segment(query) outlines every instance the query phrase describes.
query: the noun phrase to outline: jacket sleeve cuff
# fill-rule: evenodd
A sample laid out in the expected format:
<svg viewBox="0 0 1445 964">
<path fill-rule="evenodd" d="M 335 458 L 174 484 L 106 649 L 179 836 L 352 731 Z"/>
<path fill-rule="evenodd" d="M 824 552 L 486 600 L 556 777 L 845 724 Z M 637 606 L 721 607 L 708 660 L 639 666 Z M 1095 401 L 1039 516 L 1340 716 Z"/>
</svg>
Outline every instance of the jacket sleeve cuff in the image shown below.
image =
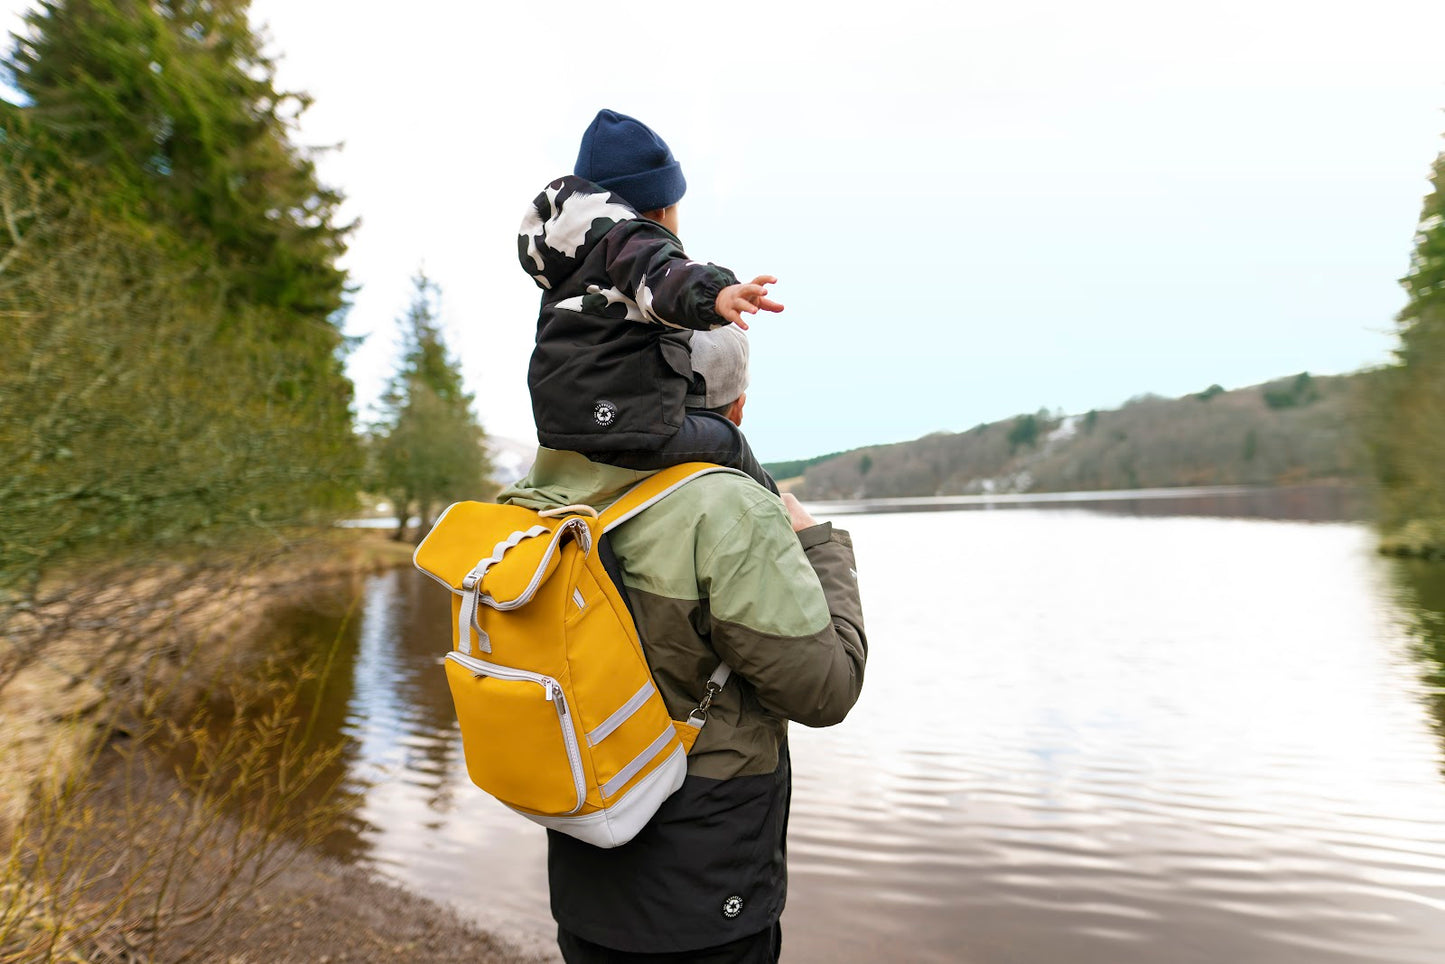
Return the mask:
<svg viewBox="0 0 1445 964">
<path fill-rule="evenodd" d="M 697 309 L 706 326 L 705 330 L 711 330 L 730 324 L 716 312 L 716 298 L 724 288 L 740 282 L 729 269 L 717 265 L 707 264 L 706 272 L 696 286 Z"/>
<path fill-rule="evenodd" d="M 804 529 L 797 532 L 797 537 L 802 548 L 806 550 L 830 541 L 833 535 L 833 527 L 831 522 L 825 522 Z"/>
</svg>

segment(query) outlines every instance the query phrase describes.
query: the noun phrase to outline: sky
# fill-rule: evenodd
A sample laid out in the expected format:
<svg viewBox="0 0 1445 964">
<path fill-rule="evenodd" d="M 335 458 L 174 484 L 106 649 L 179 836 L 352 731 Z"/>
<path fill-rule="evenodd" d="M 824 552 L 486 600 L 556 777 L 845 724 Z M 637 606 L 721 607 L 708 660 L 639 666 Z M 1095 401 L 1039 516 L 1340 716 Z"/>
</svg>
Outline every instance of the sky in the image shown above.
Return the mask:
<svg viewBox="0 0 1445 964">
<path fill-rule="evenodd" d="M 571 171 L 582 130 L 603 106 L 639 117 L 666 138 L 688 179 L 680 232 L 690 256 L 728 266 L 741 276 L 774 273 L 785 313 L 757 318 L 751 330 L 752 382 L 743 426 L 761 459 L 787 459 L 956 430 L 1042 408 L 1078 413 L 1150 392 L 1172 397 L 1217 383 L 1231 389 L 1302 371 L 1333 374 L 1387 362 L 1430 163 L 1445 145 L 1445 5 L 1435 0 L 1382 0 L 1368 5 L 1266 0 L 1183 5 L 1148 0 L 886 3 L 850 15 L 846 6 L 788 3 L 481 4 L 459 0 L 252 0 L 253 22 L 267 27 L 282 86 L 315 96 L 297 139 L 327 146 L 320 174 L 347 195 L 346 216 L 360 219 L 345 262 L 356 287 L 345 328 L 364 339 L 347 362 L 365 418 L 397 360 L 398 324 L 420 266 L 442 287 L 444 327 L 489 433 L 533 440 L 525 378 L 540 292 L 517 264 L 515 234 L 525 207 L 549 180 Z M 22 0 L 0 0 L 10 30 Z"/>
</svg>

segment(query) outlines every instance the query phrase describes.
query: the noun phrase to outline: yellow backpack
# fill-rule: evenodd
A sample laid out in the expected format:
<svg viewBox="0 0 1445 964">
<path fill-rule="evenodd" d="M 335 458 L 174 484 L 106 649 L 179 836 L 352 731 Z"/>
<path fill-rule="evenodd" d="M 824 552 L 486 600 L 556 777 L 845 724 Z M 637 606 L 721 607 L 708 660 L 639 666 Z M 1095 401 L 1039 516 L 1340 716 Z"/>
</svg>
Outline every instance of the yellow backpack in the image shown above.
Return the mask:
<svg viewBox="0 0 1445 964">
<path fill-rule="evenodd" d="M 460 725 L 468 774 L 474 783 L 531 820 L 601 847 L 616 847 L 630 840 L 685 779 L 687 757 L 706 718 L 709 703 L 731 673 L 724 663 L 710 677 L 698 705 L 683 722 L 672 720 L 650 674 L 633 620 L 598 551 L 600 536 L 703 474 L 735 471 L 701 462 L 667 468 L 635 485 L 604 512 L 579 504 L 539 512 L 518 506 L 459 501 L 446 510 L 414 552 L 415 566 L 451 590 L 454 640 L 444 664 Z"/>
</svg>

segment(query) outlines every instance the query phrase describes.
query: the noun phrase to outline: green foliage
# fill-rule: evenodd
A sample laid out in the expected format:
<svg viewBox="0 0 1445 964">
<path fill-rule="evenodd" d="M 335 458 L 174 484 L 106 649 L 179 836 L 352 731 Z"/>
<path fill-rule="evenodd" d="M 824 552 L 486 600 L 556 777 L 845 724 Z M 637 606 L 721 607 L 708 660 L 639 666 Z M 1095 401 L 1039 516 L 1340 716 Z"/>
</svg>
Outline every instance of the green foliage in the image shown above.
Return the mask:
<svg viewBox="0 0 1445 964">
<path fill-rule="evenodd" d="M 278 405 L 269 390 L 297 361 L 268 338 L 275 316 L 262 308 L 227 309 L 217 279 L 205 264 L 178 258 L 172 248 L 147 232 L 103 219 L 80 191 L 56 192 L 52 182 L 30 172 L 9 144 L 0 146 L 0 212 L 7 229 L 0 237 L 0 317 L 5 317 L 7 347 L 0 357 L 0 500 L 0 592 L 32 584 L 46 566 L 76 549 L 96 551 L 218 538 L 228 529 L 318 520 L 349 505 L 354 490 L 355 446 L 348 432 L 338 435 L 327 428 L 335 396 L 294 393 L 288 405 Z"/>
<path fill-rule="evenodd" d="M 859 461 L 859 471 L 860 475 L 867 475 L 873 465 L 873 460 L 870 455 L 864 454 Z"/>
<path fill-rule="evenodd" d="M 0 362 L 0 484 L 0 597 L 32 585 L 46 567 L 74 551 L 109 551 L 218 540 L 235 529 L 322 521 L 352 504 L 360 467 L 339 328 L 346 276 L 336 265 L 346 230 L 331 223 L 340 196 L 318 185 L 311 159 L 289 141 L 303 97 L 278 93 L 240 0 L 49 0 L 33 10 L 5 65 L 28 105 L 0 107 L 0 309 L 8 341 Z"/>
<path fill-rule="evenodd" d="M 209 265 L 216 297 L 238 314 L 252 312 L 251 326 L 288 358 L 269 380 L 268 394 L 278 406 L 329 397 L 331 404 L 310 414 L 336 435 L 351 431 L 351 387 L 342 365 L 343 338 L 336 323 L 344 304 L 346 274 L 337 266 L 349 227 L 334 223 L 341 195 L 319 184 L 312 155 L 291 143 L 297 119 L 310 102 L 306 96 L 276 90 L 273 64 L 248 24 L 248 0 L 47 0 L 26 16 L 27 33 L 16 41 L 8 63 L 16 86 L 30 101 L 17 118 L 38 159 L 62 188 L 79 179 L 107 218 L 143 232 L 159 232 L 185 249 L 184 258 Z"/>
<path fill-rule="evenodd" d="M 1039 431 L 1039 419 L 1034 415 L 1024 415 L 1015 419 L 1010 427 L 1007 438 L 1011 454 L 1020 447 L 1034 447 L 1037 443 Z"/>
<path fill-rule="evenodd" d="M 381 423 L 373 429 L 371 445 L 371 487 L 393 499 L 399 522 L 397 538 L 403 538 L 410 517 L 416 510 L 425 532 L 435 510 L 459 498 L 479 498 L 490 470 L 484 447 L 484 433 L 471 410 L 472 396 L 464 391 L 459 362 L 448 354 L 439 320 L 440 288 L 420 272 L 414 279 L 414 298 L 401 323 L 403 331 L 403 358 L 383 398 L 384 413 Z"/>
<path fill-rule="evenodd" d="M 1307 372 L 1302 372 L 1291 379 L 1268 383 L 1261 388 L 1265 403 L 1272 409 L 1282 409 L 1307 405 L 1319 399 L 1319 392 L 1311 375 Z"/>
<path fill-rule="evenodd" d="M 1371 428 L 1372 452 L 1380 485 L 1381 522 L 1389 545 L 1407 546 L 1418 555 L 1445 555 L 1445 415 L 1445 156 L 1443 152 L 1434 163 L 1431 193 L 1426 197 L 1407 276 L 1401 282 L 1410 300 L 1398 317 L 1400 341 L 1395 365 L 1373 374 L 1363 414 Z"/>
<path fill-rule="evenodd" d="M 304 339 L 313 324 L 324 324 L 340 305 L 346 278 L 334 261 L 344 250 L 345 229 L 332 223 L 341 195 L 318 184 L 313 159 L 291 142 L 296 120 L 309 104 L 307 96 L 276 90 L 273 65 L 247 21 L 249 0 L 48 0 L 26 16 L 27 34 L 18 39 L 10 60 L 16 86 L 31 101 L 25 112 L 35 138 L 70 160 L 105 174 L 121 205 L 146 223 L 165 223 L 186 239 L 208 248 L 237 290 L 227 293 L 243 302 L 284 309 L 294 321 L 277 330 Z"/>
<path fill-rule="evenodd" d="M 1224 393 L 1225 389 L 1218 384 L 1211 384 L 1208 388 L 1194 396 L 1196 398 L 1201 401 L 1208 401 L 1217 396 Z"/>
<path fill-rule="evenodd" d="M 811 458 L 764 463 L 763 468 L 776 479 L 788 479 L 803 475 L 810 466 L 830 460 L 847 453 L 843 452 L 835 452 Z"/>
</svg>

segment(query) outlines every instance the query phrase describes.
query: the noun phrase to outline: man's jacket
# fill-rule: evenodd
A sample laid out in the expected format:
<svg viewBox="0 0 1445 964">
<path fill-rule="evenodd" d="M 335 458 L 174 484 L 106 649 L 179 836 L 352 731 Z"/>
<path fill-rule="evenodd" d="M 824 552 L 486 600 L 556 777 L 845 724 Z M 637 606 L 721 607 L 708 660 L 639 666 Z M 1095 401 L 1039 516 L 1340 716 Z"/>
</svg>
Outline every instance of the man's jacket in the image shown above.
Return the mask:
<svg viewBox="0 0 1445 964">
<path fill-rule="evenodd" d="M 518 251 L 522 266 L 543 291 L 534 350 L 529 364 L 528 381 L 539 439 L 544 446 L 592 453 L 655 450 L 680 430 L 685 413 L 684 398 L 693 375 L 688 345 L 691 330 L 708 330 L 726 323 L 715 311 L 717 293 L 738 280 L 725 268 L 689 260 L 678 238 L 661 225 L 645 218 L 619 197 L 584 179 L 569 175 L 553 182 L 532 202 L 519 228 Z"/>
<path fill-rule="evenodd" d="M 790 787 L 785 721 L 823 727 L 841 721 L 859 698 L 867 648 L 850 538 L 827 523 L 794 533 L 780 500 L 745 477 L 718 472 L 695 480 L 609 534 L 654 679 L 674 718 L 683 719 L 698 702 L 720 658 L 735 670 L 713 705 L 689 760 L 687 780 L 636 838 L 619 849 L 603 850 L 549 831 L 549 879 L 553 915 L 563 928 L 594 943 L 634 953 L 687 951 L 726 943 L 771 927 L 782 911 L 786 893 L 785 840 Z M 529 476 L 502 494 L 501 499 L 536 509 L 583 502 L 601 509 L 646 474 L 589 461 L 576 453 L 543 449 Z"/>
</svg>

